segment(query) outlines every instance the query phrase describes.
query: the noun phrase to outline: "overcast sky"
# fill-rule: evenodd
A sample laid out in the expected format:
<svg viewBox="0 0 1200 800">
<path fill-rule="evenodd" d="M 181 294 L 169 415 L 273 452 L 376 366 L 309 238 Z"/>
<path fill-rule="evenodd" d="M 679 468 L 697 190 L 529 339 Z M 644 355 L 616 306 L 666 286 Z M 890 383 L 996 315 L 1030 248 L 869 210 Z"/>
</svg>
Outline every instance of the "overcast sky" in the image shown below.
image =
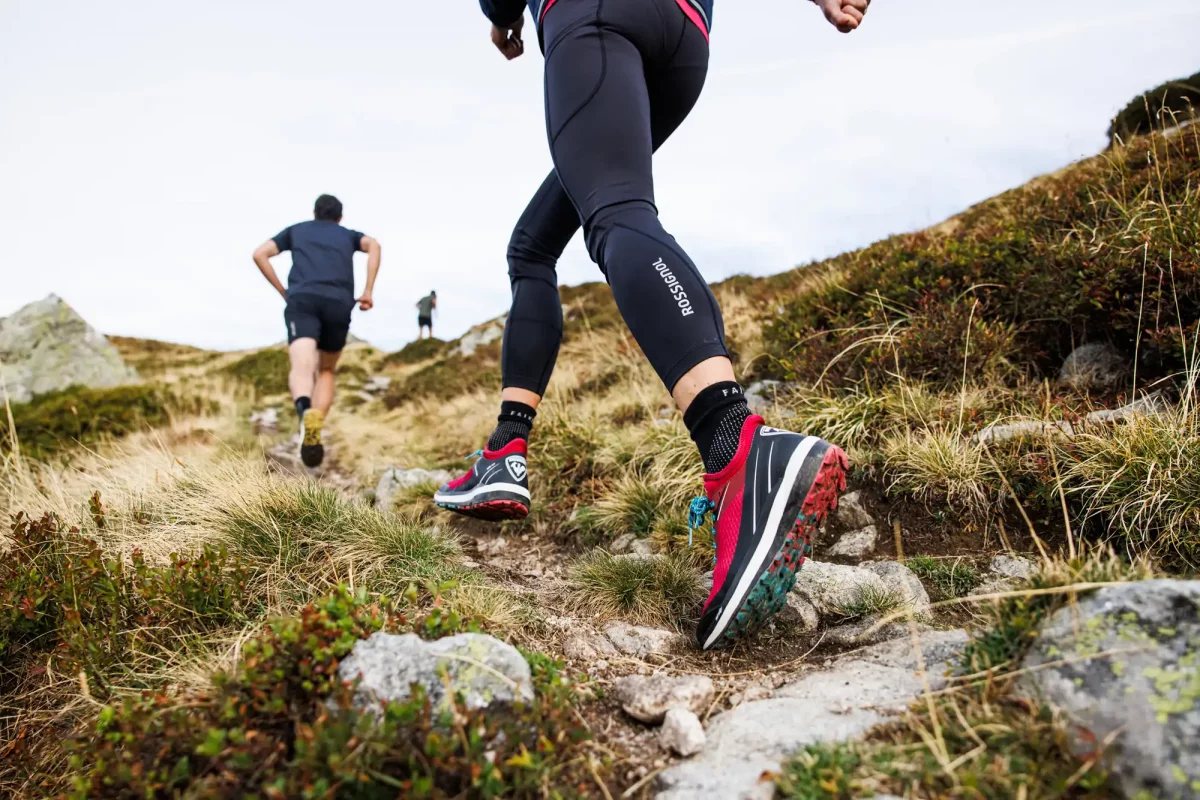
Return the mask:
<svg viewBox="0 0 1200 800">
<path fill-rule="evenodd" d="M 373 312 L 355 314 L 353 332 L 389 349 L 414 338 L 416 299 L 436 287 L 441 304 L 437 333 L 448 338 L 508 308 L 505 247 L 512 225 L 550 166 L 543 127 L 539 52 L 507 64 L 489 45 L 487 24 L 472 0 L 325 0 L 220 0 L 191 4 L 146 0 L 0 0 L 0 316 L 55 291 L 102 331 L 223 348 L 259 346 L 283 339 L 282 304 L 249 260 L 254 247 L 287 225 L 308 218 L 316 195 L 334 192 L 346 204 L 345 224 L 379 238 L 385 254 Z M 718 0 L 710 78 L 697 110 L 655 160 L 661 217 L 711 281 L 737 273 L 768 274 L 938 221 L 981 199 L 1101 150 L 1108 118 L 1138 91 L 1200 69 L 1200 4 L 1193 0 L 1133 3 L 1128 0 L 876 0 L 862 30 L 842 37 L 804 0 Z M 577 239 L 559 267 L 562 284 L 600 277 Z"/>
</svg>

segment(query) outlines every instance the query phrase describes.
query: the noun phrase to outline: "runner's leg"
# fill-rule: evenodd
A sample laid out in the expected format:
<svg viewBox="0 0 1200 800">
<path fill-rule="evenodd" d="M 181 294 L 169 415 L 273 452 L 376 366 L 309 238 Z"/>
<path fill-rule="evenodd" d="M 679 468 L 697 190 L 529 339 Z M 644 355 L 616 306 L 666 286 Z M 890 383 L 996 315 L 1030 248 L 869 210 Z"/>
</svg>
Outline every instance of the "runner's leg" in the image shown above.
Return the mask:
<svg viewBox="0 0 1200 800">
<path fill-rule="evenodd" d="M 312 396 L 313 408 L 327 415 L 332 405 L 335 389 L 337 364 L 341 354 L 340 352 L 324 352 L 319 352 L 318 369 Z"/>
<path fill-rule="evenodd" d="M 697 101 L 706 76 L 708 49 L 703 35 L 670 0 L 581 0 L 553 7 L 545 19 L 547 129 L 557 174 L 583 221 L 589 252 L 607 277 L 618 306 L 630 330 L 670 391 L 694 367 L 712 358 L 728 359 L 721 316 L 714 297 L 688 255 L 661 226 L 654 202 L 652 168 L 654 141 L 652 120 L 658 115 L 674 129 Z"/>
<path fill-rule="evenodd" d="M 294 340 L 289 346 L 290 370 L 288 380 L 290 392 L 294 400 L 304 397 L 312 398 L 313 394 L 318 363 L 317 339 L 313 337 L 302 337 Z"/>
</svg>

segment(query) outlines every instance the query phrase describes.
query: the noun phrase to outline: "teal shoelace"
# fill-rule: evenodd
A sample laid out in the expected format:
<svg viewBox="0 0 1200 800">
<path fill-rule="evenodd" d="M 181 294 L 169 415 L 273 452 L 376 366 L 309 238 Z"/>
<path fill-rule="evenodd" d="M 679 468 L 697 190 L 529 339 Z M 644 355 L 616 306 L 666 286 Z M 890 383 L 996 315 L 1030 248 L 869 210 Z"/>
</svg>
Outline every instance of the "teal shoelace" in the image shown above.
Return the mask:
<svg viewBox="0 0 1200 800">
<path fill-rule="evenodd" d="M 701 529 L 705 523 L 705 518 L 717 507 L 707 496 L 697 496 L 690 501 L 688 516 L 688 541 L 689 547 L 693 547 L 693 540 L 694 532 Z M 712 536 L 715 544 L 715 529 Z"/>
</svg>

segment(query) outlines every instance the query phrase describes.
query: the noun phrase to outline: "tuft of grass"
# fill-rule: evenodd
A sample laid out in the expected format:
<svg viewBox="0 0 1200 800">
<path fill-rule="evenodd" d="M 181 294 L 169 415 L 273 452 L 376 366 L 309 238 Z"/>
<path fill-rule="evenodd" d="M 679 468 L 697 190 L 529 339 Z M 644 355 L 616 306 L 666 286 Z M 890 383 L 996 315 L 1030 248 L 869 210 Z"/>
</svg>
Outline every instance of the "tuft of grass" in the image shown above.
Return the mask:
<svg viewBox="0 0 1200 800">
<path fill-rule="evenodd" d="M 907 430 L 886 440 L 884 444 L 885 469 L 890 483 L 889 488 L 909 495 L 922 502 L 943 501 L 953 509 L 974 516 L 981 516 L 992 506 L 996 495 L 994 469 L 982 448 L 966 439 L 957 430 L 926 430 L 917 431 Z"/>
<path fill-rule="evenodd" d="M 1085 516 L 1101 523 L 1111 536 L 1122 539 L 1131 551 L 1148 553 L 1167 563 L 1200 569 L 1200 411 L 1188 398 L 1179 406 L 1162 413 L 1131 417 L 1122 424 L 1099 429 L 1054 444 L 1063 467 L 1063 481 L 1069 495 L 1080 500 Z"/>
<path fill-rule="evenodd" d="M 285 348 L 269 348 L 246 355 L 224 368 L 226 374 L 251 386 L 258 395 L 263 396 L 286 394 L 288 390 L 287 380 L 290 369 L 289 355 Z"/>
<path fill-rule="evenodd" d="M 940 559 L 927 556 L 916 556 L 905 561 L 905 565 L 921 578 L 933 587 L 936 601 L 963 597 L 969 595 L 982 580 L 978 572 L 970 562 L 961 558 L 947 559 Z"/>
<path fill-rule="evenodd" d="M 638 623 L 651 624 L 677 623 L 692 614 L 704 598 L 699 559 L 690 553 L 675 553 L 652 557 L 618 557 L 604 551 L 596 551 L 581 558 L 570 570 L 569 581 L 574 601 L 579 607 L 611 617 L 617 617 Z"/>
<path fill-rule="evenodd" d="M 865 585 L 859 590 L 851 602 L 831 609 L 832 613 L 845 619 L 859 619 L 875 615 L 883 615 L 900 608 L 904 603 L 904 597 L 895 591 L 887 588 Z"/>
<path fill-rule="evenodd" d="M 363 503 L 349 500 L 333 489 L 319 484 L 269 481 L 260 490 L 216 510 L 217 520 L 230 546 L 276 586 L 300 600 L 310 597 L 343 580 L 378 591 L 396 595 L 411 581 L 445 581 L 459 576 L 461 548 L 456 540 L 415 518 L 382 513 Z"/>
</svg>

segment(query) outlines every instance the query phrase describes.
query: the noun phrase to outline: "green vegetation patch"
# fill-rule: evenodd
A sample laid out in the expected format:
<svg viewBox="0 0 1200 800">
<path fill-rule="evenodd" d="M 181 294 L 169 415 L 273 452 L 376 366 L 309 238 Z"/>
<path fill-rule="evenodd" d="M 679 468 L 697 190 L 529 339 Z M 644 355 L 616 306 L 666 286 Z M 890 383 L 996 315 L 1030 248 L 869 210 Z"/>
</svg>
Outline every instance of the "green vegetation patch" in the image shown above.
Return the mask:
<svg viewBox="0 0 1200 800">
<path fill-rule="evenodd" d="M 14 427 L 10 428 L 7 416 L 0 414 L 0 452 L 11 449 L 14 432 L 23 454 L 38 459 L 50 457 L 78 444 L 89 445 L 168 423 L 172 414 L 194 414 L 216 411 L 216 403 L 193 397 L 185 397 L 158 386 L 145 384 L 103 388 L 74 386 L 36 396 L 31 402 L 11 406 Z"/>
<path fill-rule="evenodd" d="M 379 630 L 428 632 L 427 624 L 390 612 L 387 602 L 343 589 L 303 609 L 298 616 L 275 620 L 242 647 L 242 660 L 233 672 L 216 675 L 212 692 L 184 700 L 149 693 L 104 707 L 93 726 L 68 742 L 74 775 L 71 798 L 182 796 L 206 798 L 245 797 L 549 797 L 600 796 L 598 785 L 604 765 L 583 746 L 589 737 L 573 706 L 579 696 L 556 662 L 542 656 L 528 656 L 534 675 L 536 701 L 507 711 L 468 712 L 459 696 L 453 709 L 436 713 L 419 687 L 408 702 L 391 702 L 379 716 L 357 712 L 351 705 L 353 689 L 337 680 L 337 666 L 358 641 Z M 452 633 L 451 625 L 435 625 L 437 634 Z"/>
<path fill-rule="evenodd" d="M 386 407 L 391 410 L 412 399 L 432 395 L 446 399 L 480 388 L 499 388 L 501 381 L 499 361 L 500 341 L 481 346 L 472 356 L 465 357 L 456 352 L 422 368 L 400 380 L 394 381 L 382 398 Z"/>
<path fill-rule="evenodd" d="M 443 340 L 433 337 L 411 341 L 399 350 L 383 357 L 380 362 L 381 368 L 397 364 L 414 364 L 440 356 L 444 351 L 447 343 Z"/>
<path fill-rule="evenodd" d="M 288 376 L 290 369 L 289 355 L 286 349 L 278 348 L 270 348 L 249 354 L 225 367 L 225 373 L 232 377 L 248 384 L 261 396 L 284 394 L 288 392 Z"/>
<path fill-rule="evenodd" d="M 1052 374 L 1078 342 L 1108 340 L 1132 359 L 1136 348 L 1142 359 L 1139 376 L 1151 377 L 1178 369 L 1200 313 L 1200 217 L 1194 212 L 1200 199 L 1200 136 L 1138 138 L 1129 147 L 1084 162 L 978 205 L 938 230 L 893 237 L 872 246 L 793 273 L 772 282 L 779 290 L 764 317 L 764 341 L 773 360 L 767 371 L 778 377 L 811 382 L 823 377 L 841 387 L 869 377 L 878 387 L 906 377 L 945 386 L 971 380 L 1003 379 L 1023 373 Z"/>
<path fill-rule="evenodd" d="M 1115 117 L 1108 130 L 1110 144 L 1114 144 L 1117 138 L 1127 142 L 1134 137 L 1169 128 L 1194 116 L 1200 104 L 1200 72 L 1191 76 L 1167 82 L 1134 98 Z"/>
<path fill-rule="evenodd" d="M 34 659 L 60 674 L 83 676 L 93 695 L 107 698 L 116 686 L 136 686 L 140 681 L 137 667 L 147 660 L 180 650 L 187 637 L 237 622 L 247 601 L 246 571 L 222 549 L 207 546 L 194 555 L 173 554 L 168 565 L 150 565 L 136 549 L 128 561 L 103 553 L 97 544 L 48 514 L 36 522 L 19 513 L 11 526 L 11 547 L 0 561 L 0 655 L 7 666 Z M 99 530 L 105 527 L 105 510 L 98 494 L 91 499 L 91 513 Z M 15 672 L 0 672 L 0 689 L 8 691 Z"/>
</svg>

